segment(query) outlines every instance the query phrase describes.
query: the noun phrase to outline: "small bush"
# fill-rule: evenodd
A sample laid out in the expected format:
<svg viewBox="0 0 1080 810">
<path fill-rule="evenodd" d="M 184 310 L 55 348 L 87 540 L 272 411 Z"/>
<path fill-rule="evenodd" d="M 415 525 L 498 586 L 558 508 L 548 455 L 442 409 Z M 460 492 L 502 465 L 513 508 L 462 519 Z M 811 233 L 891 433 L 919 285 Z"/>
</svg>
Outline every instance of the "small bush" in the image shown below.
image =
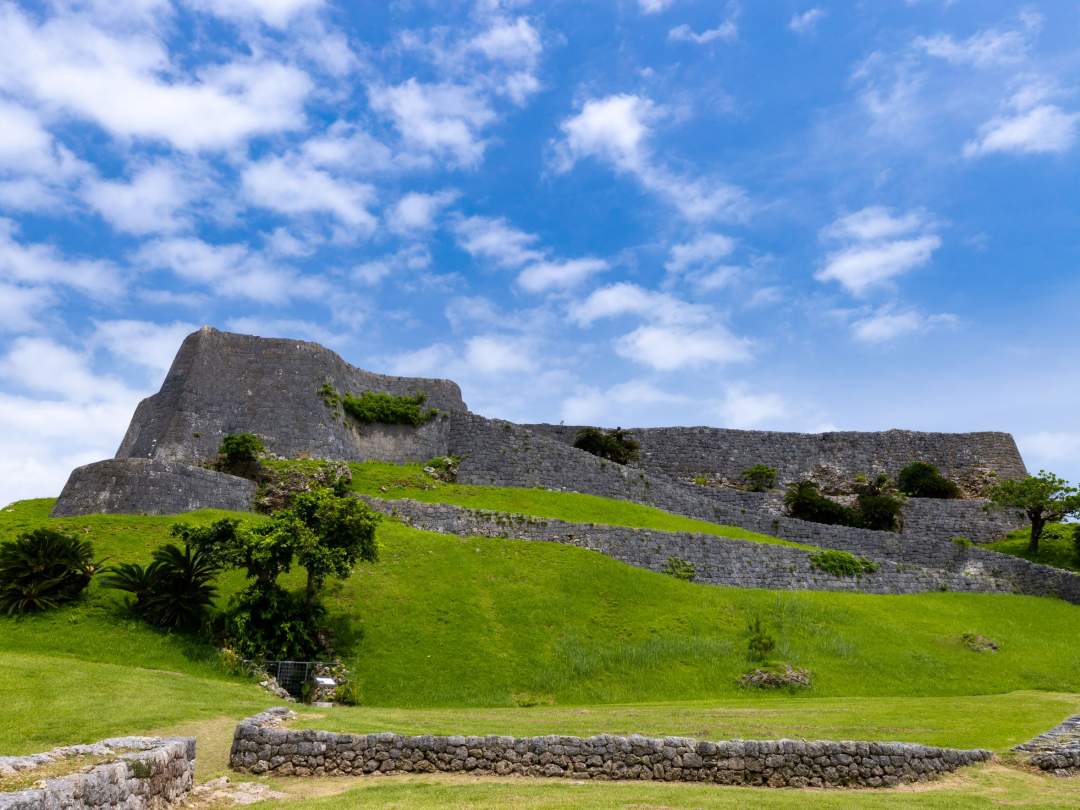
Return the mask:
<svg viewBox="0 0 1080 810">
<path fill-rule="evenodd" d="M 698 486 L 708 486 L 710 482 L 708 476 L 704 475 L 697 475 L 692 478 L 693 483 Z"/>
<path fill-rule="evenodd" d="M 853 509 L 830 499 L 821 494 L 817 485 L 811 481 L 801 481 L 790 486 L 785 494 L 784 501 L 788 514 L 793 517 L 800 519 L 824 524 L 854 526 L 858 524 L 857 517 Z"/>
<path fill-rule="evenodd" d="M 767 632 L 760 617 L 754 617 L 749 623 L 747 628 L 748 636 L 747 657 L 751 662 L 764 663 L 768 661 L 771 654 L 775 649 L 776 645 L 775 638 Z"/>
<path fill-rule="evenodd" d="M 344 412 L 363 425 L 375 423 L 420 426 L 436 416 L 438 412 L 433 409 L 422 409 L 423 404 L 426 400 L 426 395 L 422 391 L 412 395 L 404 396 L 381 392 L 366 391 L 358 395 L 347 394 L 342 397 L 341 402 Z"/>
<path fill-rule="evenodd" d="M 362 692 L 359 682 L 355 679 L 351 677 L 338 684 L 334 691 L 334 701 L 345 705 L 354 706 L 361 705 L 362 697 Z"/>
<path fill-rule="evenodd" d="M 694 565 L 690 562 L 679 557 L 671 556 L 667 560 L 662 572 L 681 580 L 688 581 L 693 581 L 696 575 L 696 570 Z"/>
<path fill-rule="evenodd" d="M 0 544 L 0 610 L 9 615 L 23 614 L 55 608 L 77 600 L 101 566 L 95 561 L 91 543 L 50 529 L 36 529 L 19 535 L 15 540 Z"/>
<path fill-rule="evenodd" d="M 997 652 L 1000 646 L 992 639 L 982 635 L 973 633 L 965 633 L 961 635 L 961 640 L 965 647 L 974 652 L 984 653 L 987 652 Z"/>
<path fill-rule="evenodd" d="M 848 576 L 855 577 L 877 571 L 879 567 L 876 563 L 863 557 L 857 557 L 847 551 L 827 550 L 809 555 L 811 565 L 817 569 L 835 576 Z"/>
<path fill-rule="evenodd" d="M 772 489 L 776 486 L 777 478 L 777 469 L 761 464 L 757 464 L 742 472 L 742 476 L 749 490 L 755 492 L 765 492 Z"/>
<path fill-rule="evenodd" d="M 328 408 L 334 409 L 341 404 L 341 399 L 334 387 L 330 382 L 326 382 L 320 387 L 319 392 L 320 397 Z"/>
<path fill-rule="evenodd" d="M 230 434 L 224 437 L 219 447 L 217 468 L 224 472 L 254 480 L 259 477 L 260 469 L 260 458 L 265 451 L 263 443 L 259 437 L 251 433 Z"/>
<path fill-rule="evenodd" d="M 960 497 L 960 489 L 954 482 L 943 476 L 935 466 L 926 462 L 916 461 L 904 467 L 899 473 L 897 479 L 898 488 L 903 493 L 912 497 L 947 499 L 955 499 Z"/>
<path fill-rule="evenodd" d="M 854 514 L 857 527 L 881 531 L 898 531 L 901 525 L 903 499 L 896 494 L 888 477 L 880 474 L 873 482 L 862 481 L 856 482 L 857 503 Z"/>
<path fill-rule="evenodd" d="M 460 464 L 462 459 L 456 456 L 439 456 L 429 460 L 424 467 L 424 471 L 434 479 L 448 483 L 452 483 L 456 481 Z"/>
<path fill-rule="evenodd" d="M 626 465 L 639 459 L 640 454 L 640 444 L 626 431 L 618 427 L 612 430 L 607 430 L 591 427 L 579 429 L 573 446 L 594 455 L 622 465 Z"/>
<path fill-rule="evenodd" d="M 955 536 L 951 538 L 951 542 L 959 548 L 967 549 L 973 547 L 973 541 L 966 537 L 962 536 Z"/>
</svg>

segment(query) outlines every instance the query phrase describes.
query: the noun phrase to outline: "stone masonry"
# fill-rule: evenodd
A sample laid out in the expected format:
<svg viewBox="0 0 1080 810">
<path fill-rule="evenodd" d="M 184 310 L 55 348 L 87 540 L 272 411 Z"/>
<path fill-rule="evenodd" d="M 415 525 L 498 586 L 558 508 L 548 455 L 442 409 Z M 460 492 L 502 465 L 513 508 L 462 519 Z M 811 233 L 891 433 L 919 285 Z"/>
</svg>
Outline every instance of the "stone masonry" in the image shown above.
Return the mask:
<svg viewBox="0 0 1080 810">
<path fill-rule="evenodd" d="M 64 776 L 47 779 L 44 786 L 10 793 L 0 793 L 0 810 L 143 810 L 160 807 L 183 799 L 193 788 L 195 760 L 195 738 L 166 738 L 124 737 L 109 739 L 89 745 L 68 746 L 45 753 L 19 757 L 0 757 L 0 775 L 14 774 L 74 756 L 115 756 L 116 760 Z"/>
<path fill-rule="evenodd" d="M 686 738 L 600 735 L 591 737 L 551 736 L 520 738 L 504 736 L 404 736 L 391 733 L 343 734 L 311 730 L 292 730 L 276 726 L 289 712 L 278 707 L 241 722 L 236 728 L 229 763 L 233 769 L 257 774 L 290 775 L 376 775 L 447 772 L 486 775 L 608 780 L 644 780 L 780 787 L 884 787 L 926 781 L 964 766 L 989 761 L 990 751 L 946 749 L 907 743 L 802 741 L 793 740 L 704 742 Z"/>
</svg>

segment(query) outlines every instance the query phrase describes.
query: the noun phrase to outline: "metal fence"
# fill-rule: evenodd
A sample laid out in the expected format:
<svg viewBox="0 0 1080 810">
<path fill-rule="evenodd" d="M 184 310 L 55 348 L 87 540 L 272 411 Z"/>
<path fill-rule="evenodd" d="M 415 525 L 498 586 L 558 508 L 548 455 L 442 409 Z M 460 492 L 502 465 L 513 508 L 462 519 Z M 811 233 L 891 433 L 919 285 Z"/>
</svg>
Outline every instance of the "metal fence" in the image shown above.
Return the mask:
<svg viewBox="0 0 1080 810">
<path fill-rule="evenodd" d="M 329 665 L 324 662 L 312 661 L 269 661 L 263 661 L 263 668 L 269 675 L 273 676 L 282 687 L 295 697 L 301 696 L 302 688 L 305 683 L 311 680 L 317 667 Z"/>
</svg>

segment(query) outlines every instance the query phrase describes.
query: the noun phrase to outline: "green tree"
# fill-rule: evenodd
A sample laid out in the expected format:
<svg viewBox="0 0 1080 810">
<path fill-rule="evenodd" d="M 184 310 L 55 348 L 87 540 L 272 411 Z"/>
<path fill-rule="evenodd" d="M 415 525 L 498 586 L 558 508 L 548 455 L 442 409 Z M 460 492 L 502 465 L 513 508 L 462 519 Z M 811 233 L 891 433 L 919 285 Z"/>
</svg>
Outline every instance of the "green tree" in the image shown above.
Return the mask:
<svg viewBox="0 0 1080 810">
<path fill-rule="evenodd" d="M 1002 481 L 993 487 L 989 494 L 991 506 L 998 509 L 1023 509 L 1031 524 L 1031 530 L 1028 552 L 1037 555 L 1039 548 L 1039 541 L 1048 522 L 1059 521 L 1080 512 L 1080 493 L 1066 481 L 1043 469 L 1037 476 L 1029 476 L 1023 479 Z"/>
<path fill-rule="evenodd" d="M 261 468 L 259 459 L 265 451 L 264 445 L 259 437 L 251 433 L 240 433 L 225 436 L 219 447 L 219 453 L 218 468 L 225 472 L 252 479 L 258 478 Z"/>
</svg>

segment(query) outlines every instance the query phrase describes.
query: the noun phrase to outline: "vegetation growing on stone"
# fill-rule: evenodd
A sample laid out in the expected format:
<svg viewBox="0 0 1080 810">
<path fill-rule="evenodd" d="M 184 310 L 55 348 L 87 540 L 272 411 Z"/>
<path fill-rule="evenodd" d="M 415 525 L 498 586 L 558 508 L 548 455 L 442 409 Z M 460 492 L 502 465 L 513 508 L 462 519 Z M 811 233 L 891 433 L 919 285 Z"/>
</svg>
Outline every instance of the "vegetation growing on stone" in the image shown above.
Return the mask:
<svg viewBox="0 0 1080 810">
<path fill-rule="evenodd" d="M 857 518 L 853 509 L 822 495 L 817 484 L 812 481 L 804 480 L 792 484 L 785 493 L 784 502 L 788 514 L 795 518 L 823 524 L 853 526 L 857 525 Z"/>
<path fill-rule="evenodd" d="M 609 430 L 592 427 L 586 427 L 579 430 L 575 437 L 574 446 L 591 454 L 622 465 L 626 465 L 638 460 L 640 456 L 640 444 L 629 432 L 619 427 Z"/>
<path fill-rule="evenodd" d="M 265 450 L 262 440 L 257 436 L 251 433 L 240 433 L 225 436 L 220 444 L 218 455 L 217 469 L 238 476 L 255 480 L 259 477 L 260 467 L 260 459 Z"/>
<path fill-rule="evenodd" d="M 341 397 L 341 404 L 345 413 L 361 424 L 381 423 L 379 424 L 420 426 L 435 417 L 439 412 L 434 409 L 423 409 L 423 404 L 426 400 L 426 396 L 422 391 L 411 395 L 396 395 L 383 392 L 366 391 L 357 395 L 346 394 Z"/>
<path fill-rule="evenodd" d="M 680 557 L 670 556 L 666 561 L 665 565 L 662 570 L 663 573 L 685 581 L 693 581 L 696 575 L 696 570 L 694 564 Z"/>
<path fill-rule="evenodd" d="M 857 481 L 854 488 L 856 495 L 856 506 L 854 510 L 855 525 L 862 528 L 881 531 L 899 531 L 901 527 L 901 512 L 903 505 L 903 498 L 897 494 L 888 476 L 879 474 L 875 479 Z"/>
<path fill-rule="evenodd" d="M 776 486 L 777 478 L 777 469 L 763 464 L 757 464 L 742 472 L 742 476 L 748 489 L 754 492 L 765 492 L 772 489 Z"/>
<path fill-rule="evenodd" d="M 848 552 L 840 550 L 827 550 L 809 555 L 812 566 L 831 575 L 842 577 L 855 577 L 875 572 L 879 567 L 876 563 L 863 557 L 858 557 Z"/>
<path fill-rule="evenodd" d="M 47 528 L 37 528 L 22 533 L 14 540 L 0 544 L 0 611 L 9 615 L 24 614 L 53 609 L 79 598 L 101 566 L 95 559 L 92 544 L 88 541 Z"/>
<path fill-rule="evenodd" d="M 854 506 L 847 506 L 822 494 L 817 484 L 811 481 L 802 481 L 792 484 L 785 494 L 784 502 L 788 514 L 793 517 L 813 522 L 831 525 L 838 525 L 882 531 L 899 531 L 903 501 L 892 489 L 887 476 L 880 476 L 872 481 L 863 480 L 855 483 L 856 501 Z"/>
<path fill-rule="evenodd" d="M 915 461 L 902 468 L 897 476 L 897 486 L 900 492 L 911 497 L 946 499 L 954 499 L 959 498 L 961 494 L 958 485 L 941 474 L 937 467 L 929 463 L 921 461 Z"/>
</svg>

